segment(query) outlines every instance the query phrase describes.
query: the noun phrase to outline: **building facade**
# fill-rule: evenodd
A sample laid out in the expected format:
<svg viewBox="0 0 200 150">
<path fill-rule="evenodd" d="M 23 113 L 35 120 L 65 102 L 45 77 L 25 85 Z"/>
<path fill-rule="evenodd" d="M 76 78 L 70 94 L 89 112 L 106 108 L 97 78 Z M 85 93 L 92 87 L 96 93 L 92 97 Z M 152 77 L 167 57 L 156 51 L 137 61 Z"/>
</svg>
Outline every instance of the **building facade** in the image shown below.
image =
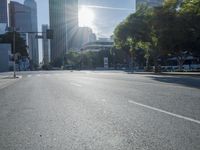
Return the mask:
<svg viewBox="0 0 200 150">
<path fill-rule="evenodd" d="M 11 56 L 12 56 L 11 51 L 11 44 L 0 44 L 0 72 L 6 72 L 11 70 L 12 65 Z"/>
<path fill-rule="evenodd" d="M 87 27 L 79 27 L 77 31 L 74 36 L 74 40 L 72 42 L 73 47 L 72 50 L 80 50 L 82 46 L 86 44 L 87 43 L 96 41 L 96 36 L 93 32 L 91 28 Z"/>
<path fill-rule="evenodd" d="M 32 33 L 28 35 L 29 43 L 28 41 L 29 48 L 29 52 L 30 58 L 31 58 L 34 65 L 39 65 L 39 53 L 38 40 L 39 39 L 35 38 L 37 34 L 38 33 Z M 31 32 L 38 32 L 38 28 L 37 11 L 37 2 L 36 4 L 35 0 L 25 0 L 23 4 L 31 9 L 31 18 L 30 16 L 31 22 L 31 26 L 32 24 L 31 30 L 28 31 Z"/>
<path fill-rule="evenodd" d="M 6 33 L 7 25 L 6 23 L 0 23 L 0 35 L 3 34 L 5 34 Z"/>
<path fill-rule="evenodd" d="M 8 5 L 9 0 L 0 0 L 0 23 L 6 23 L 8 26 L 9 21 L 8 16 L 9 13 L 7 12 L 9 12 Z"/>
<path fill-rule="evenodd" d="M 11 27 L 15 27 L 17 31 L 22 32 L 28 32 L 30 31 L 32 27 L 31 20 L 31 9 L 28 7 L 22 4 L 17 2 L 11 1 L 9 5 L 10 5 L 10 25 Z"/>
<path fill-rule="evenodd" d="M 72 49 L 76 48 L 76 44 L 73 44 L 77 42 L 76 41 L 75 37 L 78 30 L 78 0 L 68 0 L 67 11 L 67 26 L 68 42 L 68 49 Z"/>
<path fill-rule="evenodd" d="M 54 37 L 51 41 L 51 61 L 55 61 L 57 59 L 61 58 L 66 52 L 68 50 L 72 47 L 72 41 L 78 27 L 78 0 L 49 0 L 49 6 L 50 26 L 50 30 L 51 28 L 54 32 Z"/>
<path fill-rule="evenodd" d="M 46 33 L 47 29 L 49 29 L 48 25 L 42 25 L 43 38 L 42 42 L 43 56 L 43 63 L 44 65 L 48 65 L 50 62 L 50 43 L 49 39 L 46 38 Z"/>
</svg>

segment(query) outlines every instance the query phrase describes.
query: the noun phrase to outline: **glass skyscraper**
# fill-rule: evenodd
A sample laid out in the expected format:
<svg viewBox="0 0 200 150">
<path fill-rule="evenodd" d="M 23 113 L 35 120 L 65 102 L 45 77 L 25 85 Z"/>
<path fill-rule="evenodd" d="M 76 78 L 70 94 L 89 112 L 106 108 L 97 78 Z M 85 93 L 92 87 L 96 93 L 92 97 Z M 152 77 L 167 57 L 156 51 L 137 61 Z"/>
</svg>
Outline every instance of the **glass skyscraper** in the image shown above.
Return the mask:
<svg viewBox="0 0 200 150">
<path fill-rule="evenodd" d="M 0 23 L 3 23 L 8 24 L 8 0 L 0 0 Z"/>
<path fill-rule="evenodd" d="M 15 27 L 19 32 L 28 32 L 30 31 L 32 27 L 31 20 L 31 9 L 28 7 L 24 5 L 17 2 L 11 1 L 9 5 L 10 7 L 10 25 L 11 27 Z"/>
<path fill-rule="evenodd" d="M 29 53 L 33 63 L 33 65 L 38 65 L 39 63 L 39 52 L 38 43 L 38 39 L 35 38 L 37 34 L 37 33 L 35 34 L 31 34 L 27 35 L 29 36 L 28 40 L 29 38 Z M 37 5 L 35 1 L 36 0 L 25 0 L 24 3 L 24 5 L 29 7 L 31 10 L 31 21 L 32 27 L 30 31 L 28 32 L 38 32 L 38 28 L 37 11 Z"/>
<path fill-rule="evenodd" d="M 48 65 L 50 62 L 50 48 L 49 50 L 50 46 L 49 39 L 46 38 L 46 33 L 44 33 L 48 30 L 46 29 L 49 29 L 48 25 L 42 25 L 43 38 L 42 41 L 43 57 L 43 63 L 44 65 Z"/>
<path fill-rule="evenodd" d="M 59 58 L 62 58 L 66 52 L 68 50 L 71 48 L 72 38 L 73 40 L 73 35 L 76 31 L 78 27 L 78 0 L 49 0 L 49 6 L 50 26 L 50 30 L 51 28 L 54 32 L 54 37 L 52 41 L 51 39 L 51 61 L 54 61 Z"/>
</svg>

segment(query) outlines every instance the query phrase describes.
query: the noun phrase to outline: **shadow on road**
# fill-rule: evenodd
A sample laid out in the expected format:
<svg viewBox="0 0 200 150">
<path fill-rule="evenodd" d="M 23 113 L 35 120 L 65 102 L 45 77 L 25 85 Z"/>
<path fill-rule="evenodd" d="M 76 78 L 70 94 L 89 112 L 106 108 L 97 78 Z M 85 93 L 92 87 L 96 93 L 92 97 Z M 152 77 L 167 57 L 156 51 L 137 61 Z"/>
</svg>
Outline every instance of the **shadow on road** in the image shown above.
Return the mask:
<svg viewBox="0 0 200 150">
<path fill-rule="evenodd" d="M 156 81 L 167 83 L 170 83 L 180 85 L 182 86 L 195 88 L 200 89 L 200 78 L 195 78 L 179 77 L 162 77 L 164 76 L 160 77 L 156 76 L 156 77 L 154 76 L 150 76 L 152 77 L 148 77 Z"/>
</svg>

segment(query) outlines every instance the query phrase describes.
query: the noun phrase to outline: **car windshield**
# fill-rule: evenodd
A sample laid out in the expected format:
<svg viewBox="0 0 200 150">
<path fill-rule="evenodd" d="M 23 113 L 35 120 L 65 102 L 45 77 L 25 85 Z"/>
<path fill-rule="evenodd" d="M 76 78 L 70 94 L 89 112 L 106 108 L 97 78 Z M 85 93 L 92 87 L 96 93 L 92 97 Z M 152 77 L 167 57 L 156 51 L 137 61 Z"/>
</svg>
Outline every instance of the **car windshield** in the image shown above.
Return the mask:
<svg viewBox="0 0 200 150">
<path fill-rule="evenodd" d="M 0 0 L 0 150 L 113 150 L 200 150 L 200 0 Z"/>
</svg>

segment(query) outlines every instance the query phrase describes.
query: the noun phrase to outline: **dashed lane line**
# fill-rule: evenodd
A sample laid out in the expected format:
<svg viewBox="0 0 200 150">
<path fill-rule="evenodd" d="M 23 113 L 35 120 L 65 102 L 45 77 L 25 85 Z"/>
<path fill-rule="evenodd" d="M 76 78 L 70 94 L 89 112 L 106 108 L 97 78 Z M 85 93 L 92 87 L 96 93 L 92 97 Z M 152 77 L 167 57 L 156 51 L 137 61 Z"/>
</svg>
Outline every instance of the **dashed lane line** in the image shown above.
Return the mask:
<svg viewBox="0 0 200 150">
<path fill-rule="evenodd" d="M 72 82 L 69 84 L 77 87 L 82 87 L 82 85 L 77 83 Z"/>
<path fill-rule="evenodd" d="M 33 76 L 31 75 L 26 76 L 29 78 Z"/>
</svg>

